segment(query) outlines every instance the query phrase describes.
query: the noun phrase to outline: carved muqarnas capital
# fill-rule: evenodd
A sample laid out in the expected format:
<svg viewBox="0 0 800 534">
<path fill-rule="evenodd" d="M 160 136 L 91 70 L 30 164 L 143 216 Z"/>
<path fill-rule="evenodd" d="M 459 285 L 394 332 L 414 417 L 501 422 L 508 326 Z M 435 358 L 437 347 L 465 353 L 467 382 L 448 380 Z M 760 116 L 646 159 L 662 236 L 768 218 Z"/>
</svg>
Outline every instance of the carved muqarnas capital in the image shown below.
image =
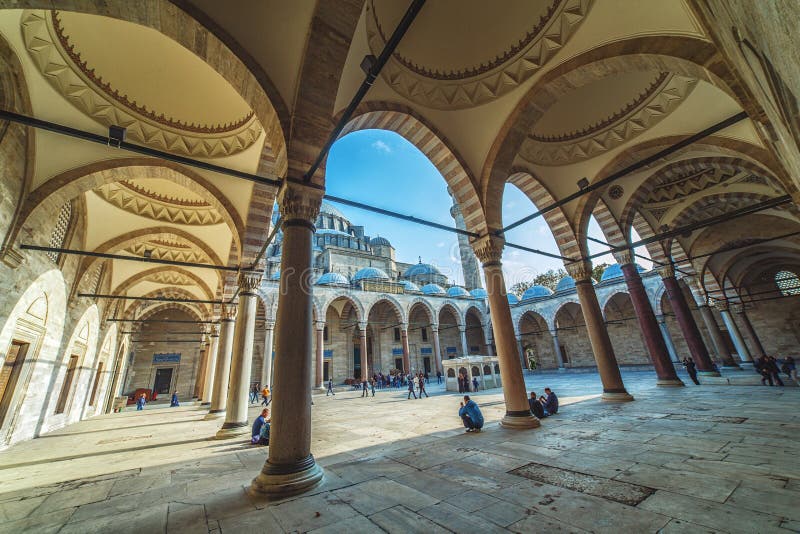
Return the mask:
<svg viewBox="0 0 800 534">
<path fill-rule="evenodd" d="M 240 271 L 238 275 L 238 286 L 242 292 L 252 293 L 258 289 L 261 283 L 262 277 L 262 272 L 258 271 Z"/>
<path fill-rule="evenodd" d="M 675 277 L 675 270 L 673 265 L 665 265 L 657 268 L 657 270 L 662 279 L 666 278 Z"/>
<path fill-rule="evenodd" d="M 222 320 L 231 320 L 235 319 L 237 308 L 234 304 L 222 304 Z"/>
<path fill-rule="evenodd" d="M 500 262 L 505 241 L 502 237 L 491 235 L 485 235 L 475 240 L 472 244 L 473 249 L 476 255 L 482 264 L 488 264 Z"/>
<path fill-rule="evenodd" d="M 592 266 L 591 261 L 585 260 L 566 264 L 565 267 L 568 273 L 576 282 L 583 282 L 590 280 L 592 272 Z"/>
<path fill-rule="evenodd" d="M 730 306 L 730 310 L 735 313 L 740 314 L 744 314 L 745 308 L 744 310 L 744 305 L 740 303 L 731 303 Z"/>
<path fill-rule="evenodd" d="M 723 311 L 727 311 L 729 309 L 728 302 L 724 300 L 716 300 L 714 303 L 714 307 L 721 312 Z"/>
<path fill-rule="evenodd" d="M 632 259 L 634 258 L 632 250 L 629 249 L 613 252 L 613 256 L 618 264 L 621 265 L 632 264 L 634 260 Z"/>
<path fill-rule="evenodd" d="M 294 220 L 298 219 L 306 221 L 313 225 L 320 211 L 324 191 L 320 189 L 313 187 L 292 182 L 285 181 L 280 190 L 277 197 L 281 215 L 284 220 Z"/>
<path fill-rule="evenodd" d="M 217 325 L 212 325 L 211 328 L 210 337 L 219 337 L 219 326 Z"/>
</svg>

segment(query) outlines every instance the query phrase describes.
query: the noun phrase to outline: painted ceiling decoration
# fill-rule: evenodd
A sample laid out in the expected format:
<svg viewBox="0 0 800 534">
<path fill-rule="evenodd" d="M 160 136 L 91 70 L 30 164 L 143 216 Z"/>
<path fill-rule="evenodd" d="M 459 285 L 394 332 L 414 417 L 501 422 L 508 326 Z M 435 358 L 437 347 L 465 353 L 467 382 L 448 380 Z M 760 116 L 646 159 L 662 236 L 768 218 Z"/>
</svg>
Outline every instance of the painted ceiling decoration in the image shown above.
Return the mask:
<svg viewBox="0 0 800 534">
<path fill-rule="evenodd" d="M 147 281 L 172 286 L 195 286 L 197 282 L 185 274 L 173 271 L 163 271 L 152 274 L 144 279 Z"/>
<path fill-rule="evenodd" d="M 254 144 L 262 134 L 262 126 L 250 109 L 245 116 L 233 117 L 223 124 L 194 124 L 170 117 L 151 103 L 136 101 L 127 95 L 124 87 L 114 87 L 103 79 L 103 74 L 87 63 L 64 29 L 57 11 L 27 10 L 22 14 L 21 27 L 25 45 L 39 71 L 55 90 L 84 113 L 106 126 L 119 125 L 126 128 L 128 140 L 158 149 L 195 157 L 222 157 L 239 153 Z"/>
<path fill-rule="evenodd" d="M 536 132 L 536 125 L 523 145 L 520 155 L 526 161 L 539 165 L 556 166 L 570 164 L 589 159 L 616 148 L 633 139 L 654 126 L 676 109 L 691 94 L 697 83 L 696 79 L 661 72 L 656 74 L 634 98 L 595 122 L 570 131 L 553 133 Z"/>
<path fill-rule="evenodd" d="M 200 263 L 208 263 L 210 260 L 206 253 L 198 249 L 190 248 L 183 246 L 174 246 L 165 244 L 161 242 L 156 243 L 150 242 L 132 244 L 123 251 L 136 256 L 145 258 L 148 253 L 150 258 L 173 261 Z"/>
<path fill-rule="evenodd" d="M 224 219 L 216 209 L 203 201 L 176 198 L 164 196 L 130 182 L 115 182 L 102 185 L 93 190 L 98 196 L 117 207 L 130 213 L 156 220 L 178 224 L 203 226 L 223 223 Z"/>
<path fill-rule="evenodd" d="M 500 12 L 490 3 L 475 3 L 468 10 L 458 2 L 441 0 L 425 8 L 429 11 L 416 22 L 380 74 L 396 92 L 412 101 L 432 108 L 449 110 L 473 107 L 489 102 L 513 90 L 536 73 L 563 47 L 585 19 L 594 0 L 553 0 L 549 2 L 518 2 L 514 5 L 508 3 L 502 26 L 509 29 L 500 37 L 482 24 L 481 13 L 485 13 L 484 21 L 497 19 Z M 373 54 L 379 54 L 402 12 L 391 3 L 371 0 L 367 7 L 367 39 Z M 479 64 L 463 64 L 455 68 L 459 64 L 455 54 L 471 59 L 476 56 L 475 43 L 481 43 L 485 59 Z M 520 26 L 531 20 L 536 22 L 531 28 Z M 485 42 L 496 42 L 495 48 L 483 47 Z M 460 21 L 456 15 L 473 17 L 467 21 Z M 422 49 L 426 55 L 432 53 L 440 57 L 422 57 Z M 473 27 L 484 35 L 476 35 L 471 31 Z M 440 45 L 448 41 L 447 51 Z"/>
</svg>

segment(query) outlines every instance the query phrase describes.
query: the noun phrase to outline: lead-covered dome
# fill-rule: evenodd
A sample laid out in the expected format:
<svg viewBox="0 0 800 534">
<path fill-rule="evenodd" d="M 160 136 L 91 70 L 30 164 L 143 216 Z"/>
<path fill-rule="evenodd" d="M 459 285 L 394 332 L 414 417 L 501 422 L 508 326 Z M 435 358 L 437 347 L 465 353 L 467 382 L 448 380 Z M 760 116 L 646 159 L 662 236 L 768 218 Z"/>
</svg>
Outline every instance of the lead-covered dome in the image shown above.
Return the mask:
<svg viewBox="0 0 800 534">
<path fill-rule="evenodd" d="M 372 238 L 370 241 L 370 245 L 373 246 L 387 246 L 391 247 L 392 245 L 386 238 L 378 236 L 380 237 Z"/>
<path fill-rule="evenodd" d="M 470 294 L 463 287 L 457 286 L 453 286 L 447 289 L 447 295 L 451 297 L 464 298 L 469 298 Z"/>
<path fill-rule="evenodd" d="M 573 289 L 575 288 L 575 280 L 570 276 L 566 276 L 560 280 L 557 285 L 555 291 L 558 292 Z M 596 284 L 595 280 L 590 278 L 592 281 L 592 285 Z"/>
<path fill-rule="evenodd" d="M 476 288 L 472 290 L 470 292 L 473 298 L 484 299 L 488 298 L 488 294 L 486 290 L 483 288 Z"/>
<path fill-rule="evenodd" d="M 348 285 L 349 283 L 346 277 L 339 273 L 330 272 L 324 274 L 317 280 L 316 285 Z"/>
<path fill-rule="evenodd" d="M 382 270 L 378 268 L 372 267 L 367 267 L 359 270 L 353 277 L 353 281 L 355 282 L 367 280 L 376 280 L 389 281 L 390 277 Z"/>
<path fill-rule="evenodd" d="M 433 265 L 419 262 L 421 263 L 419 263 L 410 267 L 405 271 L 404 276 L 406 278 L 415 276 L 426 275 L 442 275 L 438 268 Z"/>
<path fill-rule="evenodd" d="M 529 288 L 524 292 L 522 296 L 522 300 L 534 298 L 543 297 L 549 296 L 553 294 L 553 291 L 546 287 L 541 285 L 534 285 Z"/>
<path fill-rule="evenodd" d="M 428 284 L 423 286 L 421 290 L 424 294 L 431 295 L 437 295 L 444 296 L 448 293 L 440 286 L 436 284 Z"/>
<path fill-rule="evenodd" d="M 339 210 L 327 202 L 323 201 L 320 208 L 320 214 L 325 214 L 340 218 L 346 220 L 348 220 Z"/>
<path fill-rule="evenodd" d="M 419 292 L 421 291 L 417 284 L 407 280 L 404 280 L 400 282 L 404 288 L 405 292 Z"/>
<path fill-rule="evenodd" d="M 601 277 L 601 282 L 603 282 L 623 277 L 623 273 L 620 264 L 615 263 L 608 266 L 604 271 Z M 644 268 L 638 264 L 636 264 L 637 271 L 640 273 L 645 272 Z"/>
<path fill-rule="evenodd" d="M 519 299 L 516 295 L 512 293 L 508 293 L 507 295 L 507 299 L 509 303 L 509 304 L 514 305 L 519 303 Z"/>
</svg>

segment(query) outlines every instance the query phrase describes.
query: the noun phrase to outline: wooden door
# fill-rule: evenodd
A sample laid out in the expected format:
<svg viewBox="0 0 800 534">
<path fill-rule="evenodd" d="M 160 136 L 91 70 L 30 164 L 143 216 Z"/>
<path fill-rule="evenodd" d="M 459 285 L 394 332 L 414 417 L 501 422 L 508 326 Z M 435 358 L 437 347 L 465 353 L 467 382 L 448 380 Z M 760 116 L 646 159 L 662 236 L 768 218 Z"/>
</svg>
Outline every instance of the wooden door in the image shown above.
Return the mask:
<svg viewBox="0 0 800 534">
<path fill-rule="evenodd" d="M 71 355 L 70 358 L 67 369 L 58 400 L 55 413 L 60 414 L 65 411 L 67 400 L 68 400 L 78 363 L 79 357 L 78 355 Z"/>
<path fill-rule="evenodd" d="M 10 346 L 0 373 L 0 426 L 2 426 L 11 403 L 19 377 L 20 376 L 29 344 L 14 340 Z"/>
</svg>

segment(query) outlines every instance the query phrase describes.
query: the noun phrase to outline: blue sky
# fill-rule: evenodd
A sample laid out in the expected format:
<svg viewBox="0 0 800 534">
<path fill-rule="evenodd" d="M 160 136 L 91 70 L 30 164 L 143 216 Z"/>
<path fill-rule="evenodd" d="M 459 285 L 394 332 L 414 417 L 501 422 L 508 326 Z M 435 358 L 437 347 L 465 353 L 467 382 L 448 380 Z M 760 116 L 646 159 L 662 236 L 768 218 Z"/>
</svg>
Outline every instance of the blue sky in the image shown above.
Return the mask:
<svg viewBox="0 0 800 534">
<path fill-rule="evenodd" d="M 416 147 L 394 132 L 378 130 L 365 130 L 349 134 L 334 144 L 327 161 L 326 186 L 329 194 L 374 205 L 383 208 L 453 226 L 454 222 L 449 212 L 452 201 L 446 190 L 445 181 L 434 166 Z M 379 235 L 388 239 L 395 248 L 397 261 L 416 263 L 421 255 L 422 262 L 434 264 L 455 283 L 463 283 L 456 234 L 419 225 L 357 209 L 331 203 L 355 224 L 364 226 L 367 234 L 372 237 Z M 508 286 L 527 280 L 548 269 L 563 267 L 561 260 L 507 248 L 503 260 Z M 509 232 L 506 237 L 508 241 L 554 253 L 558 252 L 555 242 L 544 220 L 539 218 Z M 528 215 L 536 208 L 515 186 L 508 185 L 503 200 L 503 220 L 507 224 Z M 590 235 L 603 239 L 600 229 L 592 219 Z M 601 252 L 604 247 L 590 243 L 591 252 Z M 596 259 L 612 263 L 612 257 Z"/>
</svg>

